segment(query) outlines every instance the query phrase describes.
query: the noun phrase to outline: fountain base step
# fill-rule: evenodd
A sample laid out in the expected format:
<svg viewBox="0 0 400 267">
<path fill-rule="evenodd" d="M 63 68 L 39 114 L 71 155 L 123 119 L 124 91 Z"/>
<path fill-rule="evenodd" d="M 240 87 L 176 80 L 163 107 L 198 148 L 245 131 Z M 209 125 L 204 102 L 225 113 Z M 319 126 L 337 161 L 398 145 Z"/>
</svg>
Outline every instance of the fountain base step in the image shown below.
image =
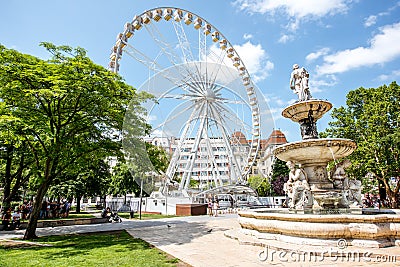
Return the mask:
<svg viewBox="0 0 400 267">
<path fill-rule="evenodd" d="M 335 242 L 340 239 L 344 239 L 351 243 L 351 245 L 365 247 L 383 247 L 397 245 L 400 239 L 400 217 L 394 210 L 390 213 L 370 215 L 360 214 L 360 209 L 336 209 L 308 210 L 268 209 L 257 209 L 259 210 L 243 211 L 239 211 L 239 223 L 244 231 L 252 230 L 256 234 L 261 236 L 274 238 L 276 240 L 284 241 L 290 243 L 313 241 L 315 245 L 319 242 Z M 342 213 L 346 211 L 350 211 L 350 213 Z"/>
<path fill-rule="evenodd" d="M 320 246 L 325 247 L 337 248 L 339 240 L 344 240 L 344 247 L 363 248 L 382 248 L 396 246 L 400 240 L 390 239 L 366 240 L 368 239 L 323 239 L 300 237 L 290 236 L 279 234 L 261 233 L 255 230 L 241 229 L 240 233 L 248 236 L 254 237 L 253 244 L 261 246 L 269 245 L 272 240 L 281 242 L 287 245 L 283 247 L 288 247 L 287 244 L 305 245 L 310 246 Z M 251 243 L 247 240 L 248 244 Z"/>
<path fill-rule="evenodd" d="M 293 214 L 315 214 L 319 215 L 336 214 L 359 214 L 359 215 L 363 214 L 363 212 L 362 208 L 322 208 L 318 209 L 308 208 L 310 209 L 305 208 L 305 209 L 298 210 L 300 209 L 289 209 L 288 213 Z"/>
</svg>

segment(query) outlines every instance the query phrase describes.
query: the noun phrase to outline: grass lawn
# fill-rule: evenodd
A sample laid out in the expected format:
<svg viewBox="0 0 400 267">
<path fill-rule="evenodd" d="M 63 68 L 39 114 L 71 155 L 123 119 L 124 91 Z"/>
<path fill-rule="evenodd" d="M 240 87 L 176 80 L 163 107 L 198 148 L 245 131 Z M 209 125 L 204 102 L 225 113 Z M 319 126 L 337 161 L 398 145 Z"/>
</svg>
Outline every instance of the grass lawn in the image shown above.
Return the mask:
<svg viewBox="0 0 400 267">
<path fill-rule="evenodd" d="M 167 218 L 178 217 L 175 215 L 171 215 L 153 214 L 142 214 L 142 219 L 158 219 Z M 122 212 L 117 214 L 122 218 L 130 219 L 130 213 L 128 212 Z M 134 219 L 139 219 L 139 213 L 134 213 Z"/>
<path fill-rule="evenodd" d="M 139 266 L 187 266 L 187 265 L 152 246 L 143 240 L 134 238 L 125 231 L 112 231 L 114 232 L 94 233 L 88 234 L 42 237 L 38 239 L 33 243 L 27 242 L 0 242 L 0 266 L 5 267 L 32 266 L 55 266 L 59 267 L 64 266 Z"/>
</svg>

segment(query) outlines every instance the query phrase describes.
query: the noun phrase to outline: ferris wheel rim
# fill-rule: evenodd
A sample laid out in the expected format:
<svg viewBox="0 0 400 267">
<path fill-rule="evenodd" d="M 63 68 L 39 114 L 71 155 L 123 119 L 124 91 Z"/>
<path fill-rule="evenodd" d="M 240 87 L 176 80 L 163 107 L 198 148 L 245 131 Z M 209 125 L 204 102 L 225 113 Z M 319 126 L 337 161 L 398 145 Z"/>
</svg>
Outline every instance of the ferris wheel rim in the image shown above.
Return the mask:
<svg viewBox="0 0 400 267">
<path fill-rule="evenodd" d="M 189 14 L 194 21 L 194 17 L 204 22 L 206 26 L 208 25 L 214 34 L 215 33 L 219 35 L 218 41 L 220 42 L 224 41 L 224 49 L 220 45 L 220 50 L 224 50 L 229 58 L 235 58 L 236 61 L 233 61 L 233 65 L 242 77 L 243 85 L 247 92 L 248 99 L 251 104 L 252 129 L 251 138 L 252 141 L 250 154 L 251 160 L 250 159 L 242 172 L 242 176 L 245 176 L 249 174 L 256 160 L 259 149 L 261 136 L 260 125 L 260 115 L 257 97 L 255 91 L 255 86 L 247 69 L 243 61 L 232 44 L 228 40 L 216 27 L 207 20 L 197 14 L 181 8 L 167 6 L 149 9 L 134 17 L 132 21 L 125 24 L 125 28 L 122 33 L 118 34 L 116 42 L 111 51 L 109 68 L 113 72 L 118 73 L 119 69 L 119 62 L 123 54 L 123 48 L 128 44 L 128 40 L 134 36 L 134 32 L 140 30 L 143 23 L 143 17 L 150 14 L 156 14 L 158 19 L 157 20 L 151 15 L 150 18 L 150 23 L 157 22 L 160 20 L 174 20 L 173 16 L 176 12 L 182 21 Z M 134 26 L 139 24 L 140 28 Z M 202 27 L 196 29 L 203 29 L 203 25 Z M 256 146 L 253 145 L 254 142 Z"/>
</svg>

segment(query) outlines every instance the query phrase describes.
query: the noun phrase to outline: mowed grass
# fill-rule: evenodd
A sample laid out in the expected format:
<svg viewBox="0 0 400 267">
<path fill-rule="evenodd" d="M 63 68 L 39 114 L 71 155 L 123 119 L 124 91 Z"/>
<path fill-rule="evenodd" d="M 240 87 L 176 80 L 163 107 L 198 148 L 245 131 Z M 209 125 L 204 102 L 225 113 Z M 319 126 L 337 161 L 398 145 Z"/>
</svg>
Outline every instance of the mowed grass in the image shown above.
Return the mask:
<svg viewBox="0 0 400 267">
<path fill-rule="evenodd" d="M 125 231 L 115 231 L 113 232 L 58 236 L 42 237 L 36 240 L 31 246 L 18 244 L 13 246 L 11 242 L 0 244 L 0 266 L 5 267 L 30 266 L 89 266 L 185 266 L 185 264 L 161 251 L 142 240 L 134 238 Z"/>
</svg>

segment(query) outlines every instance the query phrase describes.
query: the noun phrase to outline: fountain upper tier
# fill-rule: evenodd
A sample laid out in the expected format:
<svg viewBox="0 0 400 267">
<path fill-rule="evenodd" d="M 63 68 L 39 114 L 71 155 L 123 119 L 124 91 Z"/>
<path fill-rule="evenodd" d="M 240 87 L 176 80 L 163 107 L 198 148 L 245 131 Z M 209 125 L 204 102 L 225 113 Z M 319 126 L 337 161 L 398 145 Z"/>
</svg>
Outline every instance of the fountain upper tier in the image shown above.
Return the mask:
<svg viewBox="0 0 400 267">
<path fill-rule="evenodd" d="M 332 108 L 332 104 L 325 100 L 312 99 L 310 100 L 297 102 L 285 108 L 282 112 L 282 116 L 288 118 L 297 123 L 312 116 L 314 122 L 321 118 L 322 116 Z"/>
<path fill-rule="evenodd" d="M 286 161 L 291 161 L 300 163 L 304 166 L 305 165 L 311 164 L 326 163 L 330 161 L 339 159 L 347 156 L 351 154 L 356 148 L 356 143 L 349 139 L 333 138 L 325 138 L 323 139 L 311 139 L 295 142 L 285 144 L 278 147 L 273 151 L 274 155 L 281 160 Z"/>
</svg>

